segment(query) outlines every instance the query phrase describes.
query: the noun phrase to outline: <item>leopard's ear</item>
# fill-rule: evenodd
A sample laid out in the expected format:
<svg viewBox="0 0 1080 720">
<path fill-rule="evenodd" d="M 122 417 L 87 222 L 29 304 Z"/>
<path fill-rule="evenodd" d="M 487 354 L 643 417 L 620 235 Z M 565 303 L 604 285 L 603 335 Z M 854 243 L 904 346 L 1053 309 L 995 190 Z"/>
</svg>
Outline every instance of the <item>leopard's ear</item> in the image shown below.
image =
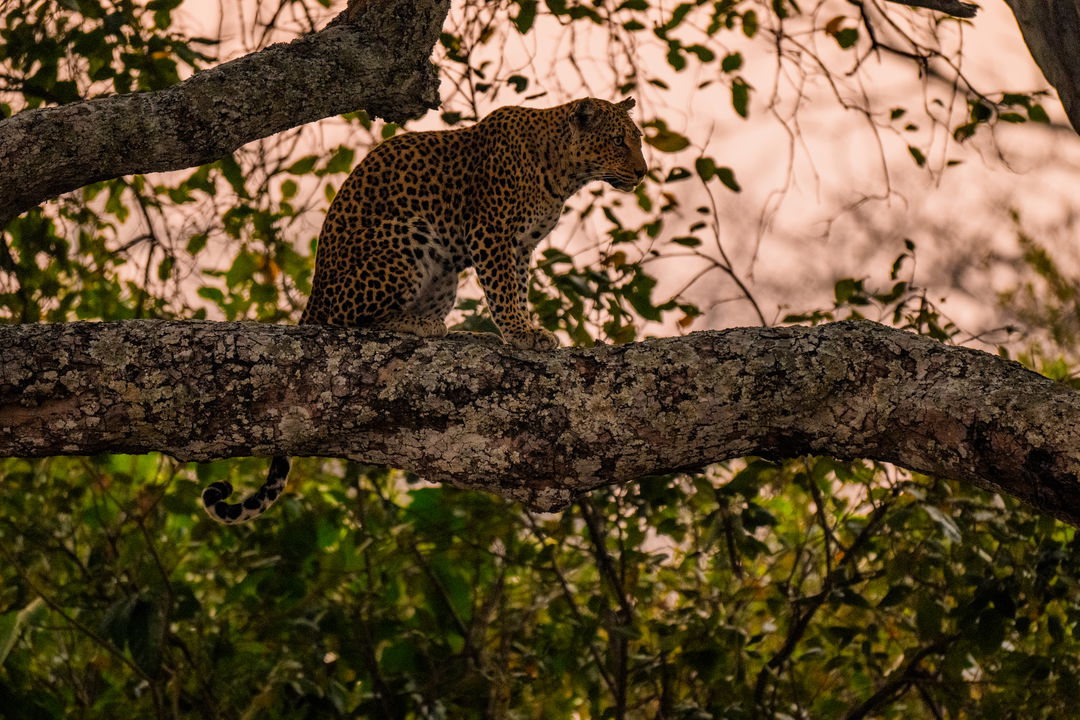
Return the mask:
<svg viewBox="0 0 1080 720">
<path fill-rule="evenodd" d="M 623 110 L 629 114 L 630 110 L 635 107 L 636 103 L 635 99 L 632 97 L 628 97 L 615 105 L 617 107 Z"/>
<path fill-rule="evenodd" d="M 576 102 L 574 106 L 571 118 L 573 123 L 580 129 L 587 129 L 592 125 L 597 113 L 597 103 L 591 98 L 585 98 Z"/>
</svg>

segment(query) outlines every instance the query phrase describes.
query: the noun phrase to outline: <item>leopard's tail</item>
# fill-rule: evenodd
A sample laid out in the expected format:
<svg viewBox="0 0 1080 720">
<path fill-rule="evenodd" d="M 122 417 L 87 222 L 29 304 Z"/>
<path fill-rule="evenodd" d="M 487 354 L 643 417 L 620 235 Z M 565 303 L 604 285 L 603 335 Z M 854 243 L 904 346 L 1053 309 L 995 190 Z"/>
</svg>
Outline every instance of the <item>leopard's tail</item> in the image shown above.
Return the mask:
<svg viewBox="0 0 1080 720">
<path fill-rule="evenodd" d="M 290 463 L 288 457 L 274 457 L 271 462 L 266 480 L 258 491 L 238 503 L 229 503 L 225 500 L 232 494 L 233 488 L 229 482 L 213 482 L 202 491 L 202 499 L 205 511 L 215 521 L 225 524 L 236 524 L 246 522 L 259 516 L 269 508 L 282 493 L 285 487 L 290 468 Z"/>
</svg>

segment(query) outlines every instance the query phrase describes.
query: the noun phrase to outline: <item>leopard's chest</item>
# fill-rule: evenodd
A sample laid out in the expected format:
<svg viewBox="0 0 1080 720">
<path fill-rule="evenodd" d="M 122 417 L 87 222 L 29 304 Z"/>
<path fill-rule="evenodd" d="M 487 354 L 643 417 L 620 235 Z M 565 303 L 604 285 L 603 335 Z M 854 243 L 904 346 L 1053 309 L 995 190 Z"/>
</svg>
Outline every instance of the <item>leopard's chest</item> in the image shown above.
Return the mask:
<svg viewBox="0 0 1080 720">
<path fill-rule="evenodd" d="M 522 249 L 531 250 L 555 228 L 561 216 L 563 206 L 561 202 L 539 210 L 526 225 L 526 230 L 518 234 L 517 243 Z"/>
</svg>

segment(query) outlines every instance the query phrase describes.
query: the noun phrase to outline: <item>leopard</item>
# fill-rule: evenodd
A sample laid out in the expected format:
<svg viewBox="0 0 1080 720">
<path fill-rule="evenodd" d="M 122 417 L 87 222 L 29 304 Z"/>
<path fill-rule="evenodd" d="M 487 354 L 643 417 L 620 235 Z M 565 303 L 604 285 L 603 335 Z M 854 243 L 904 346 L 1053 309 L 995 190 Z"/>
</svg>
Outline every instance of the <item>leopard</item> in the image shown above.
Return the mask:
<svg viewBox="0 0 1080 720">
<path fill-rule="evenodd" d="M 556 335 L 533 322 L 527 296 L 532 252 L 557 224 L 570 197 L 591 181 L 602 181 L 623 192 L 633 192 L 649 172 L 642 150 L 642 132 L 631 118 L 634 97 L 615 103 L 588 96 L 552 108 L 501 107 L 467 128 L 400 133 L 378 144 L 354 169 L 330 203 L 318 240 L 310 296 L 299 323 L 406 333 L 426 338 L 441 337 L 448 332 L 445 320 L 455 304 L 461 272 L 474 268 L 492 318 L 504 343 L 525 351 L 551 351 L 559 345 Z M 284 491 L 291 465 L 287 457 L 273 457 L 264 486 L 240 502 L 227 502 L 234 488 L 226 481 L 211 483 L 202 493 L 203 508 L 213 520 L 226 524 L 244 523 L 264 513 Z"/>
</svg>

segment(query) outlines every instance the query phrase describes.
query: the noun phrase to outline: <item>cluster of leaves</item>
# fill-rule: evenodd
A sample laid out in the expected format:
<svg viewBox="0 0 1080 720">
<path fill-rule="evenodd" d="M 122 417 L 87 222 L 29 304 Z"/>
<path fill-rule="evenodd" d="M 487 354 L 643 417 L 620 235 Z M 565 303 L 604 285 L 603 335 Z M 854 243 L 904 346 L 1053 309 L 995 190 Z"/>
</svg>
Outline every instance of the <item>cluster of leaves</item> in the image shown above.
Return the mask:
<svg viewBox="0 0 1080 720">
<path fill-rule="evenodd" d="M 928 291 L 914 282 L 914 272 L 916 245 L 910 240 L 904 240 L 905 251 L 896 258 L 890 268 L 889 279 L 892 284 L 886 289 L 876 291 L 868 289 L 866 278 L 840 278 L 834 285 L 834 308 L 789 314 L 782 319 L 786 323 L 817 323 L 851 319 L 868 319 L 931 337 L 942 342 L 952 342 L 960 332 L 959 328 L 943 314 L 940 309 L 928 295 Z M 906 267 L 908 272 L 905 278 L 900 278 Z"/>
<path fill-rule="evenodd" d="M 1034 717 L 1068 717 L 1080 686 L 1080 614 L 1074 602 L 1080 571 L 1075 533 L 1006 499 L 870 463 L 804 458 L 780 463 L 754 458 L 594 493 L 558 516 L 536 516 L 494 497 L 422 484 L 393 471 L 333 461 L 298 460 L 290 493 L 261 522 L 223 529 L 197 511 L 199 487 L 219 479 L 254 488 L 266 470 L 259 459 L 182 466 L 160 456 L 0 460 L 0 706 L 8 718 L 187 717 L 587 718 L 1004 717 L 1021 708 Z M 306 155 L 295 132 L 186 173 L 102 182 L 11 223 L 0 246 L 0 319 L 19 322 L 178 316 L 279 321 L 295 316 L 310 287 L 313 235 L 307 215 L 321 212 L 364 145 L 397 132 L 358 113 L 343 118 L 350 142 Z M 685 204 L 691 188 L 739 193 L 735 170 L 693 145 L 670 117 L 643 118 L 655 170 L 631 200 L 598 190 L 573 208 L 574 220 L 600 224 L 602 242 L 594 260 L 554 245 L 543 250 L 530 296 L 542 323 L 579 343 L 634 341 L 652 321 L 691 325 L 700 311 L 680 295 L 659 297 L 652 262 L 671 250 L 701 257 L 716 240 L 716 205 Z M 708 69 L 704 83 L 724 83 L 734 115 L 750 119 L 753 94 L 742 53 L 720 39 L 750 40 L 802 13 L 791 1 L 597 2 L 517 0 L 468 4 L 466 21 L 441 39 L 456 88 L 441 119 L 449 126 L 472 119 L 509 89 L 517 100 L 538 98 L 544 78 L 481 59 L 501 26 L 532 34 L 541 20 L 609 29 L 616 47 L 646 35 L 662 44 L 666 68 L 619 67 L 618 93 L 665 92 L 676 74 Z M 23 0 L 0 20 L 5 52 L 5 113 L 104 92 L 163 87 L 205 59 L 195 49 L 212 43 L 182 36 L 169 22 L 176 1 Z M 891 267 L 891 286 L 879 292 L 857 277 L 837 281 L 833 308 L 786 317 L 804 323 L 865 316 L 949 341 L 958 333 L 912 279 L 913 244 Z M 1024 287 L 1028 322 L 1067 333 L 1076 293 L 1042 248 L 1029 242 L 1029 261 L 1049 286 Z M 1033 100 L 1007 95 L 990 113 L 972 108 L 972 121 L 1042 119 Z M 869 40 L 852 17 L 816 28 L 845 52 L 859 52 Z M 463 327 L 492 330 L 475 297 L 459 306 Z M 722 252 L 714 267 L 731 275 Z"/>
<path fill-rule="evenodd" d="M 172 717 L 564 717 L 997 717 L 1017 707 L 1035 708 L 1037 717 L 1062 717 L 1080 697 L 1080 612 L 1072 602 L 1080 575 L 1074 533 L 1049 519 L 1034 517 L 1015 503 L 928 478 L 909 478 L 877 465 L 809 458 L 780 464 L 752 459 L 693 476 L 658 477 L 590 496 L 558 516 L 535 516 L 486 494 L 411 485 L 391 471 L 333 462 L 300 461 L 296 474 L 305 480 L 261 523 L 228 533 L 194 512 L 200 483 L 221 479 L 247 480 L 263 468 L 259 462 L 214 463 L 190 469 L 157 457 L 5 461 L 0 500 L 4 584 L 0 594 L 0 693 L 10 718 L 141 716 Z"/>
<path fill-rule="evenodd" d="M 165 88 L 179 81 L 181 67 L 196 69 L 212 58 L 204 52 L 216 44 L 215 40 L 185 36 L 171 30 L 173 12 L 183 0 L 151 0 L 145 3 L 99 0 L 13 0 L 4 4 L 0 37 L 4 50 L 4 63 L 0 89 L 9 93 L 17 93 L 20 106 L 33 108 L 46 104 L 66 103 L 109 92 L 122 93 Z M 12 105 L 0 102 L 0 117 L 12 114 Z"/>
</svg>

